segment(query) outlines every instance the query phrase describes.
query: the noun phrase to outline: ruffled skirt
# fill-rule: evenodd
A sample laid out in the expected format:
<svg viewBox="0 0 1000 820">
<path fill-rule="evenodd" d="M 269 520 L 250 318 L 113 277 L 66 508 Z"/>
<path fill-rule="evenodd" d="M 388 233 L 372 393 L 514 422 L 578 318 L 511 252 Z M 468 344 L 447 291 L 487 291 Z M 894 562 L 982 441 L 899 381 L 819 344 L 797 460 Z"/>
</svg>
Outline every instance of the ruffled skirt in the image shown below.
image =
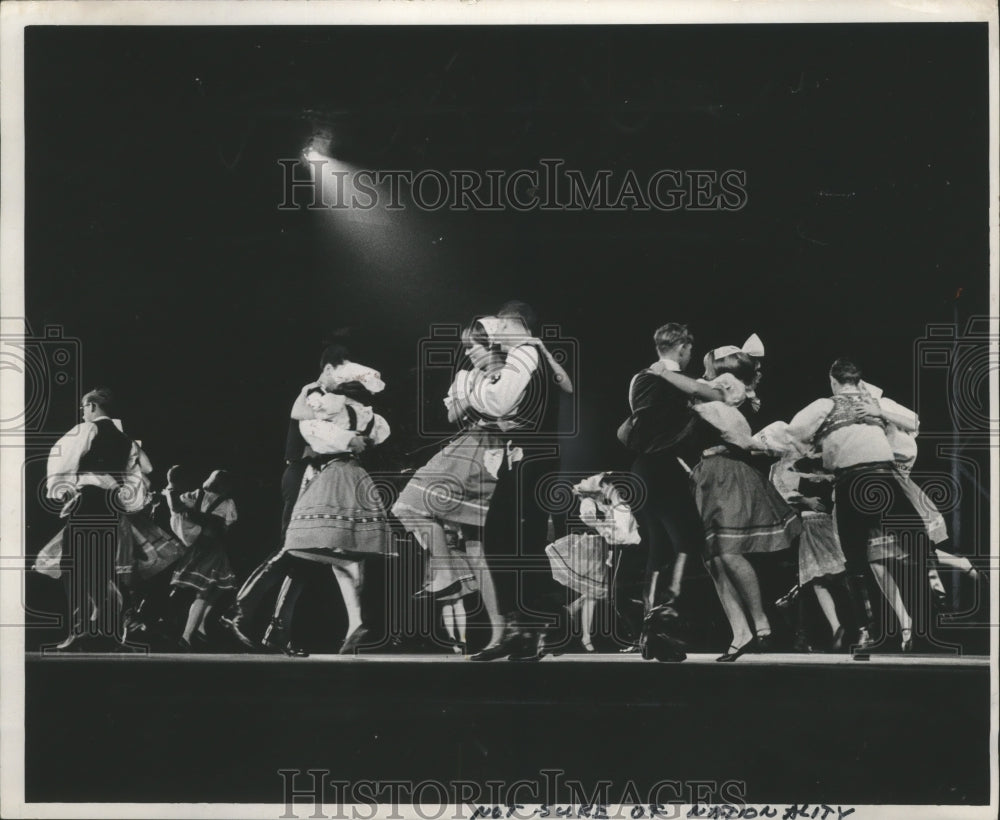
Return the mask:
<svg viewBox="0 0 1000 820">
<path fill-rule="evenodd" d="M 588 533 L 584 534 L 574 533 L 561 538 L 546 547 L 546 553 L 549 559 L 553 577 L 560 584 L 581 594 L 600 600 L 608 596 L 608 547 L 601 535 Z"/>
<path fill-rule="evenodd" d="M 691 474 L 695 498 L 705 529 L 705 557 L 710 558 L 726 554 L 769 553 L 789 548 L 802 531 L 800 518 L 782 497 L 775 487 L 756 470 L 740 460 L 721 453 L 702 458 Z"/>
<path fill-rule="evenodd" d="M 392 511 L 400 520 L 415 516 L 434 519 L 444 522 L 483 527 L 490 501 L 497 483 L 496 470 L 503 455 L 503 441 L 495 434 L 487 431 L 471 430 L 462 434 L 436 454 L 422 467 L 416 471 L 401 493 Z"/>
<path fill-rule="evenodd" d="M 808 511 L 801 514 L 803 529 L 799 543 L 798 564 L 799 584 L 803 586 L 818 578 L 837 575 L 844 572 L 846 568 L 844 556 L 837 538 L 832 517 L 826 513 Z"/>
<path fill-rule="evenodd" d="M 393 554 L 391 531 L 379 492 L 370 476 L 354 459 L 329 461 L 304 486 L 294 507 L 286 534 L 283 550 L 303 559 L 335 564 L 344 559 L 354 560 L 372 556 Z"/>
</svg>

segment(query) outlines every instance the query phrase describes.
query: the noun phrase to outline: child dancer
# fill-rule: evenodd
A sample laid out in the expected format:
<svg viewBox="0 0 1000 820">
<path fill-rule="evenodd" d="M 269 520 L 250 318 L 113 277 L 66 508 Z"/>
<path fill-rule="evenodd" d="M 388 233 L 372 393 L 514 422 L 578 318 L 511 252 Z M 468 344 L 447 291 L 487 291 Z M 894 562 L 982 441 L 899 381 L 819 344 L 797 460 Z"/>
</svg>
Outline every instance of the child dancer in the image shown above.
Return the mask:
<svg viewBox="0 0 1000 820">
<path fill-rule="evenodd" d="M 172 585 L 175 590 L 182 588 L 194 589 L 197 594 L 189 609 L 187 620 L 180 642 L 180 648 L 188 651 L 207 644 L 206 622 L 213 606 L 223 591 L 234 589 L 236 579 L 227 556 L 227 533 L 237 518 L 236 505 L 232 498 L 233 484 L 229 473 L 223 470 L 214 470 L 198 491 L 181 493 L 174 483 L 177 478 L 177 468 L 172 468 L 168 475 L 168 486 L 163 491 L 171 512 L 171 526 L 175 533 L 191 549 L 173 575 Z"/>
<path fill-rule="evenodd" d="M 592 640 L 593 619 L 598 601 L 608 596 L 608 571 L 609 545 L 636 545 L 641 540 L 635 520 L 628 505 L 623 502 L 610 473 L 604 472 L 591 476 L 574 486 L 573 493 L 580 498 L 580 518 L 590 531 L 582 533 L 571 533 L 546 547 L 554 580 L 580 594 L 567 608 L 571 616 L 579 613 L 581 642 L 586 652 L 595 652 Z"/>
</svg>

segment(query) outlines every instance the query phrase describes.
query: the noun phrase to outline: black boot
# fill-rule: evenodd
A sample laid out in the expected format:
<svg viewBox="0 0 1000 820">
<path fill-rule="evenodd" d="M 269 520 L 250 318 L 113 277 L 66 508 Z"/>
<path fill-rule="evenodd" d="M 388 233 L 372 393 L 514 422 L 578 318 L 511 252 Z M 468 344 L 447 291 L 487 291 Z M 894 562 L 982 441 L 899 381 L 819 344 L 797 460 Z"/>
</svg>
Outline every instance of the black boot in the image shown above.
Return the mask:
<svg viewBox="0 0 1000 820">
<path fill-rule="evenodd" d="M 507 617 L 503 635 L 496 645 L 487 647 L 468 657 L 470 661 L 481 662 L 490 661 L 508 657 L 514 654 L 523 654 L 525 650 L 525 637 L 521 630 L 516 626 L 516 615 Z"/>
<path fill-rule="evenodd" d="M 870 633 L 873 621 L 873 614 L 869 595 L 864 575 L 849 575 L 845 579 L 854 615 L 859 631 L 858 638 L 853 647 L 855 655 L 863 655 L 869 652 L 875 647 L 877 642 L 872 638 Z"/>
</svg>

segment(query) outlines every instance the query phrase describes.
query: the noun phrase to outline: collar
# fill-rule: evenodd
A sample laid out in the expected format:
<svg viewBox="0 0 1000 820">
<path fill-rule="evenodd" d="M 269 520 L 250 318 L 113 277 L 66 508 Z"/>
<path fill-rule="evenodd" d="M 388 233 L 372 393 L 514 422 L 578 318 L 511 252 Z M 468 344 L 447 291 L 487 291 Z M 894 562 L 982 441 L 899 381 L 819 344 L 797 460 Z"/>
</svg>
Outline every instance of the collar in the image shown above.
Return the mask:
<svg viewBox="0 0 1000 820">
<path fill-rule="evenodd" d="M 675 361 L 671 359 L 663 358 L 658 361 L 666 370 L 674 372 L 681 372 L 681 368 L 679 364 Z"/>
</svg>

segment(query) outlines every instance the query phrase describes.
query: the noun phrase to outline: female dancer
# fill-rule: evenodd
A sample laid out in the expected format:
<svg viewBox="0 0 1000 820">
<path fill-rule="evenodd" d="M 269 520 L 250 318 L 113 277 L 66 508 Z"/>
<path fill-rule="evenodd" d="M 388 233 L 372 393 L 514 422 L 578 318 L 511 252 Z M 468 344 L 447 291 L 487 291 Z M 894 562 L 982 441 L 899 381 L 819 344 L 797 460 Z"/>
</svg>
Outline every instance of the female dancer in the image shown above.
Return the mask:
<svg viewBox="0 0 1000 820">
<path fill-rule="evenodd" d="M 293 510 L 282 552 L 294 558 L 330 565 L 342 594 L 348 617 L 348 633 L 339 652 L 349 654 L 357 648 L 369 631 L 363 622 L 361 600 L 364 581 L 363 559 L 376 555 L 391 555 L 391 535 L 386 515 L 373 480 L 357 461 L 356 454 L 384 441 L 391 434 L 387 421 L 371 409 L 372 394 L 358 379 L 342 383 L 329 372 L 316 384 L 306 385 L 293 407 L 291 417 L 300 421 L 300 433 L 317 455 L 305 474 L 301 492 Z M 265 646 L 287 647 L 294 601 L 302 586 L 294 576 L 300 567 L 293 562 L 289 565 L 292 584 L 284 584 L 275 609 L 275 617 L 264 638 Z"/>
<path fill-rule="evenodd" d="M 790 452 L 771 468 L 771 481 L 789 504 L 799 512 L 803 528 L 798 547 L 798 585 L 776 603 L 779 608 L 786 608 L 796 603 L 794 650 L 802 652 L 811 651 L 804 631 L 803 618 L 804 590 L 811 589 L 830 627 L 832 637 L 830 647 L 832 651 L 841 651 L 844 643 L 844 628 L 839 619 L 831 590 L 838 583 L 843 583 L 846 564 L 828 504 L 810 490 L 822 490 L 817 486 L 819 481 L 830 482 L 832 476 L 801 473 L 796 467 L 797 453 Z"/>
<path fill-rule="evenodd" d="M 491 625 L 490 647 L 497 644 L 503 636 L 504 620 L 498 609 L 494 585 L 482 554 L 482 531 L 504 449 L 497 421 L 486 416 L 477 405 L 478 385 L 503 365 L 502 357 L 491 346 L 490 335 L 499 325 L 498 319 L 487 317 L 474 322 L 463 332 L 462 341 L 471 368 L 459 370 L 444 400 L 449 422 L 460 424 L 461 432 L 416 472 L 401 493 L 392 511 L 427 552 L 429 581 L 418 594 L 430 595 L 445 603 L 444 620 L 456 652 L 464 652 L 466 612 L 462 599 L 478 588 Z M 446 528 L 459 530 L 465 547 L 465 553 L 448 546 Z"/>
<path fill-rule="evenodd" d="M 597 602 L 608 596 L 608 562 L 609 545 L 635 545 L 641 541 L 635 520 L 628 505 L 624 503 L 609 473 L 601 473 L 590 477 L 574 486 L 573 493 L 580 498 L 580 519 L 588 527 L 588 532 L 568 534 L 546 547 L 554 580 L 580 594 L 567 608 L 571 616 L 579 612 L 581 642 L 586 652 L 591 653 L 595 651 L 592 641 L 592 625 Z"/>
<path fill-rule="evenodd" d="M 752 439 L 749 425 L 737 408 L 746 398 L 746 390 L 755 386 L 758 376 L 757 367 L 747 354 L 739 351 L 715 357 L 714 364 L 717 378 L 708 383 L 696 381 L 677 373 L 665 372 L 659 374 L 695 398 L 694 410 L 701 416 L 702 456 L 691 475 L 696 500 L 706 530 L 706 551 L 704 558 L 733 633 L 731 644 L 718 661 L 731 662 L 752 649 L 765 652 L 771 648 L 771 627 L 764 612 L 758 579 L 745 554 L 779 551 L 790 547 L 801 532 L 801 524 L 795 513 L 762 474 L 749 464 L 750 454 L 761 449 Z"/>
<path fill-rule="evenodd" d="M 191 549 L 174 573 L 171 584 L 175 591 L 181 588 L 191 588 L 198 594 L 190 606 L 187 621 L 179 643 L 182 650 L 188 651 L 207 644 L 206 622 L 212 608 L 222 592 L 235 588 L 236 579 L 228 558 L 226 541 L 228 531 L 237 518 L 236 505 L 232 498 L 233 488 L 229 474 L 223 470 L 215 470 L 205 481 L 200 490 L 182 493 L 176 488 L 176 468 L 172 468 L 168 476 L 168 485 L 163 492 L 171 512 L 171 527 L 177 536 Z"/>
</svg>

